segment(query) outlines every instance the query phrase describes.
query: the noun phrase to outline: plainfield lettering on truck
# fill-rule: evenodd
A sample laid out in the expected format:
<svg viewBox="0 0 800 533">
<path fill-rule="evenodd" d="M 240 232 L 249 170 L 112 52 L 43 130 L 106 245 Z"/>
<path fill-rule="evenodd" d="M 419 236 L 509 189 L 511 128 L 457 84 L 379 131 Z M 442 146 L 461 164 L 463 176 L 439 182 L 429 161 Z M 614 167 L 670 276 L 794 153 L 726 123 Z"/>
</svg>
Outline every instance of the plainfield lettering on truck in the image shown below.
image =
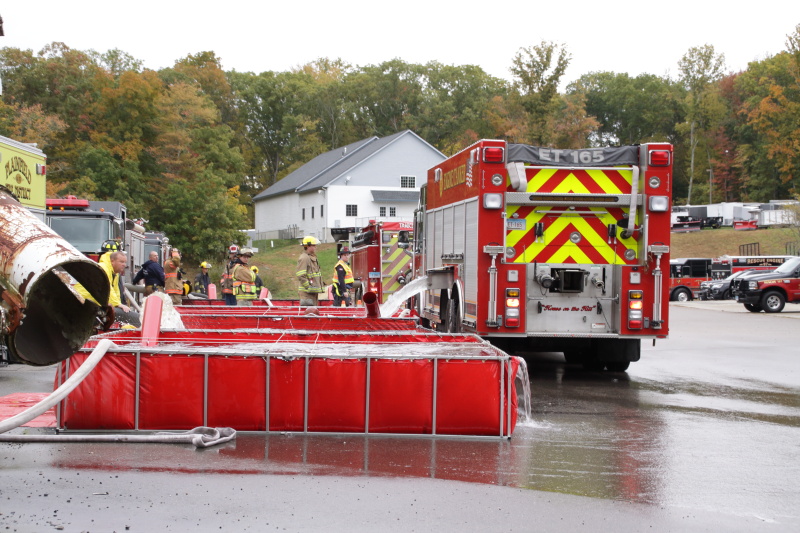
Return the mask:
<svg viewBox="0 0 800 533">
<path fill-rule="evenodd" d="M 23 143 L 0 135 L 0 168 L 2 168 L 2 176 L 0 185 L 6 188 L 25 207 L 44 220 L 46 196 L 46 155 L 33 144 Z"/>
</svg>

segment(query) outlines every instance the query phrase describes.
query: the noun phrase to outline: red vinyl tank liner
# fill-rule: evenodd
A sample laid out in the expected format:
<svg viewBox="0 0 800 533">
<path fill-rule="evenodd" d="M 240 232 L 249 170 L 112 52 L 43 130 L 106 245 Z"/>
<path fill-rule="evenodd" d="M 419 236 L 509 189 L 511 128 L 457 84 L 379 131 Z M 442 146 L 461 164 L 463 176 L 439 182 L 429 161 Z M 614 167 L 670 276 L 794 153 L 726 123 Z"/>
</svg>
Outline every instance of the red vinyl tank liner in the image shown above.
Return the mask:
<svg viewBox="0 0 800 533">
<path fill-rule="evenodd" d="M 515 380 L 521 361 L 469 334 L 443 334 L 419 330 L 331 330 L 310 329 L 162 330 L 155 346 L 144 346 L 141 330 L 122 330 L 94 337 L 78 352 L 58 367 L 56 387 L 78 368 L 101 338 L 108 338 L 116 344 L 86 379 L 58 406 L 58 427 L 64 431 L 181 430 L 202 426 L 232 427 L 238 431 L 479 436 L 509 438 L 517 422 L 517 397 Z"/>
</svg>

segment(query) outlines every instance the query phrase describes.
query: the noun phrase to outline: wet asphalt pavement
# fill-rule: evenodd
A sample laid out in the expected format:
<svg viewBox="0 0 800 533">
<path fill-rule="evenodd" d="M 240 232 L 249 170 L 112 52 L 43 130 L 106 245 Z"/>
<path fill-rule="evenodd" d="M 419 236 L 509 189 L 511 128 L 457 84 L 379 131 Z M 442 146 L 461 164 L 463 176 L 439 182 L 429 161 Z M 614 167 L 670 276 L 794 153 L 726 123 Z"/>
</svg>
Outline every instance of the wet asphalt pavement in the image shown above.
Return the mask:
<svg viewBox="0 0 800 533">
<path fill-rule="evenodd" d="M 239 434 L 235 442 L 200 451 L 184 445 L 144 444 L 0 444 L 0 531 L 369 531 L 800 531 L 800 306 L 789 306 L 779 315 L 752 314 L 732 302 L 691 302 L 671 305 L 671 339 L 643 347 L 642 359 L 625 373 L 589 372 L 565 363 L 560 353 L 531 354 L 527 357 L 532 383 L 533 420 L 519 424 L 511 441 L 416 438 Z M 0 394 L 51 391 L 54 370 L 13 365 L 0 370 Z M 52 431 L 23 427 L 12 433 L 48 433 Z"/>
</svg>

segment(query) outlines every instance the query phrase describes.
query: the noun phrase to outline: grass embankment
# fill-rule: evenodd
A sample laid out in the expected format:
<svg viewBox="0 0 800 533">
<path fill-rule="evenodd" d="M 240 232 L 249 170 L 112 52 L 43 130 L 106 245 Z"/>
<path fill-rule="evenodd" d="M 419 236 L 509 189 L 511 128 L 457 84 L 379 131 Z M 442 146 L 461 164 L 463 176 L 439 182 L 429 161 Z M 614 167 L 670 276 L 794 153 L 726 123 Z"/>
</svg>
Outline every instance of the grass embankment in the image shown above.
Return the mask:
<svg viewBox="0 0 800 533">
<path fill-rule="evenodd" d="M 259 269 L 259 273 L 265 285 L 276 299 L 294 299 L 298 298 L 296 275 L 297 260 L 303 249 L 296 239 L 287 240 L 255 241 L 254 246 L 260 250 L 250 261 L 250 265 L 256 265 Z M 319 244 L 316 249 L 324 284 L 330 284 L 333 274 L 334 267 L 338 260 L 335 244 Z"/>
<path fill-rule="evenodd" d="M 739 245 L 750 243 L 760 243 L 760 255 L 782 255 L 786 253 L 786 242 L 797 242 L 797 231 L 789 229 L 766 229 L 750 231 L 735 231 L 730 228 L 719 228 L 687 233 L 675 233 L 671 234 L 672 244 L 671 257 L 718 257 L 722 255 L 740 255 Z M 297 299 L 296 264 L 302 248 L 295 239 L 289 240 L 257 241 L 253 245 L 260 250 L 249 263 L 258 267 L 261 278 L 276 299 Z M 337 260 L 335 244 L 320 244 L 317 249 L 323 280 L 326 284 L 330 283 Z M 218 282 L 221 271 L 220 265 L 215 265 L 211 272 L 213 281 Z M 194 279 L 195 269 L 187 269 L 192 271 L 190 279 Z"/>
<path fill-rule="evenodd" d="M 672 233 L 671 238 L 672 243 L 671 258 L 701 257 L 714 258 L 723 255 L 745 255 L 740 252 L 740 245 L 752 243 L 760 243 L 760 255 L 783 255 L 787 253 L 786 244 L 798 241 L 798 233 L 796 229 L 783 228 L 765 229 L 746 231 L 738 231 L 731 228 L 721 228 L 719 229 L 708 229 L 686 233 Z"/>
</svg>

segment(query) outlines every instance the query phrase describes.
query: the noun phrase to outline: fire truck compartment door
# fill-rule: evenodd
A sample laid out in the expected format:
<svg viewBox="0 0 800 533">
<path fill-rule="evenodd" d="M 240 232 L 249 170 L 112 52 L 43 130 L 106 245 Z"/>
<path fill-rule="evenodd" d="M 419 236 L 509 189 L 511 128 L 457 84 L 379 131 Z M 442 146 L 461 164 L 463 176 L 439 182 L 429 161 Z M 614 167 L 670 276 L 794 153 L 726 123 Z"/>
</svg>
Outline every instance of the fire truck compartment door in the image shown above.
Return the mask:
<svg viewBox="0 0 800 533">
<path fill-rule="evenodd" d="M 536 279 L 536 274 L 560 269 L 573 268 L 577 265 L 559 264 L 528 265 L 526 289 L 527 296 L 526 309 L 526 333 L 541 336 L 577 335 L 613 335 L 619 332 L 618 305 L 611 295 L 615 294 L 615 287 L 618 281 L 608 267 L 592 266 L 587 269 L 584 277 L 585 283 L 581 292 L 569 292 L 565 293 L 543 288 Z"/>
</svg>

